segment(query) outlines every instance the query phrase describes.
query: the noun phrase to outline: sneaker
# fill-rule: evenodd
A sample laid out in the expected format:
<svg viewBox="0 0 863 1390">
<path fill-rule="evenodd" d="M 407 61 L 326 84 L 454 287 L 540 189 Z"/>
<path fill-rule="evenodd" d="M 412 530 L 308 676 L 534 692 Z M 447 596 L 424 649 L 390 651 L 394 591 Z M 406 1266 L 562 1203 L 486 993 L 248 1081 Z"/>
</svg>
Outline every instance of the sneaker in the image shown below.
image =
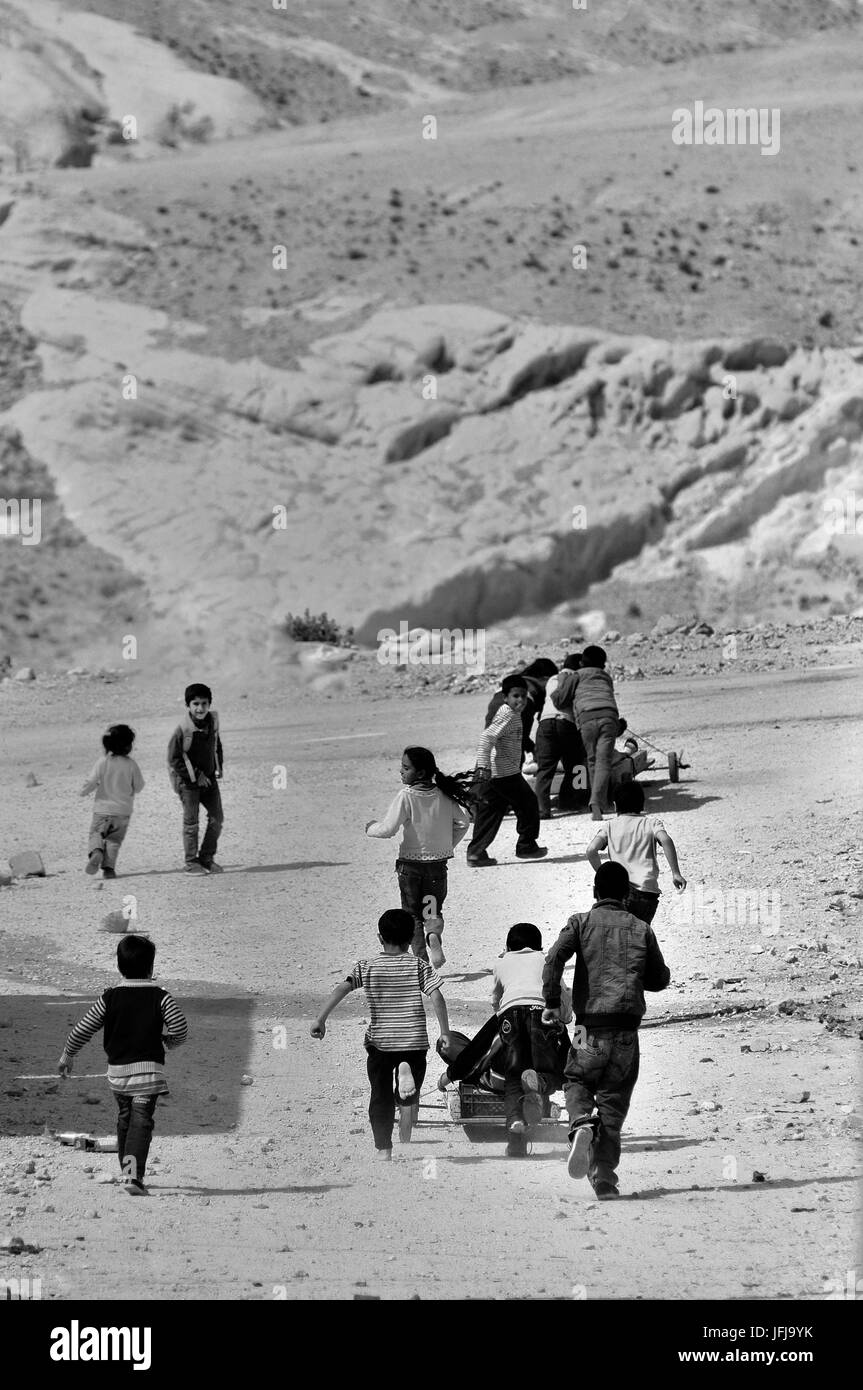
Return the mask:
<svg viewBox="0 0 863 1390">
<path fill-rule="evenodd" d="M 150 1196 L 149 1189 L 141 1182 L 135 1179 L 127 1178 L 122 1185 L 122 1189 L 125 1194 L 132 1197 Z"/>
<path fill-rule="evenodd" d="M 115 870 L 109 866 L 102 869 L 102 876 L 104 880 L 111 880 L 116 879 L 117 875 Z"/>
<path fill-rule="evenodd" d="M 102 866 L 103 854 L 101 850 L 97 849 L 90 852 L 87 863 L 85 867 L 85 873 L 91 876 L 97 874 Z"/>
<path fill-rule="evenodd" d="M 586 1123 L 579 1126 L 572 1135 L 567 1165 L 568 1175 L 574 1179 L 583 1179 L 588 1173 L 590 1151 L 594 1136 L 593 1125 Z"/>
<path fill-rule="evenodd" d="M 224 872 L 224 868 L 214 860 L 206 861 L 201 860 L 202 867 L 209 873 L 214 874 L 220 874 Z"/>
<path fill-rule="evenodd" d="M 594 1183 L 594 1192 L 597 1199 L 601 1201 L 619 1198 L 620 1194 L 616 1184 L 609 1181 L 601 1180 Z"/>
<path fill-rule="evenodd" d="M 468 855 L 466 859 L 468 866 L 475 867 L 487 867 L 496 865 L 498 861 L 494 858 L 489 856 L 485 851 L 480 854 L 472 857 Z"/>
<path fill-rule="evenodd" d="M 384 1161 L 392 1161 L 392 1148 L 386 1149 L 375 1149 L 375 1155 L 376 1159 Z"/>
<path fill-rule="evenodd" d="M 522 1104 L 522 1111 L 525 1123 L 530 1127 L 537 1125 L 541 1121 L 543 1112 L 543 1104 L 540 1092 L 540 1082 L 536 1070 L 528 1069 L 521 1073 L 521 1082 L 524 1093 Z"/>
<path fill-rule="evenodd" d="M 439 969 L 446 963 L 446 958 L 442 949 L 439 936 L 435 933 L 427 942 L 429 955 L 432 966 Z"/>
<path fill-rule="evenodd" d="M 523 859 L 539 859 L 545 857 L 548 852 L 547 848 L 535 844 L 529 848 L 524 850 L 516 849 L 516 857 Z"/>
<path fill-rule="evenodd" d="M 514 1119 L 508 1127 L 508 1134 L 524 1135 L 526 1129 L 526 1125 L 522 1119 Z"/>
<path fill-rule="evenodd" d="M 209 872 L 198 860 L 187 862 L 184 866 L 184 870 L 186 873 L 198 875 L 205 875 Z"/>
</svg>

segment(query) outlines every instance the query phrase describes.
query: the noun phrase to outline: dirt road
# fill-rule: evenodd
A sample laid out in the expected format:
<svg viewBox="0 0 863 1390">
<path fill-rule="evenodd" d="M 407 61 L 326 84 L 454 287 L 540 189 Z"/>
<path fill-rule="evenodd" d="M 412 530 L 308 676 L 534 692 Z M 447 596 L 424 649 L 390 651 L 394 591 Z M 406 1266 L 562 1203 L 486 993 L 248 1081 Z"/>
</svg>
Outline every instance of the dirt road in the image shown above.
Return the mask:
<svg viewBox="0 0 863 1390">
<path fill-rule="evenodd" d="M 282 1298 L 557 1296 L 582 1298 L 816 1298 L 862 1260 L 852 1230 L 860 1104 L 853 1063 L 860 1023 L 858 780 L 861 673 L 847 670 L 628 686 L 625 711 L 632 726 L 666 747 L 684 748 L 693 769 L 677 787 L 649 773 L 650 804 L 674 837 L 693 893 L 675 902 L 669 879 L 655 926 L 673 975 L 669 991 L 650 998 L 640 1078 L 625 1134 L 619 1204 L 597 1206 L 587 1185 L 566 1179 L 564 1132 L 538 1142 L 530 1160 L 506 1161 L 502 1141 L 471 1143 L 430 1093 L 415 1137 L 384 1170 L 372 1160 L 362 1045 L 364 1000 L 354 995 L 332 1019 L 323 1044 L 308 1037 L 309 1018 L 357 957 L 374 952 L 377 915 L 395 904 L 394 843 L 364 841 L 362 824 L 389 803 L 403 745 L 423 741 L 447 770 L 470 766 L 485 698 L 337 702 L 321 699 L 266 709 L 219 701 L 226 748 L 224 877 L 189 881 L 180 872 L 179 814 L 162 769 L 174 698 L 164 691 L 165 717 L 135 718 L 126 690 L 49 697 L 32 724 L 3 739 L 0 849 L 41 848 L 49 876 L 0 890 L 0 1080 L 7 1133 L 0 1143 L 5 1232 L 42 1248 L 39 1254 L 3 1258 L 0 1274 L 41 1278 L 43 1298 Z M 97 1178 L 116 1160 L 60 1148 L 42 1129 L 111 1132 L 113 1113 L 98 1042 L 85 1049 L 70 1083 L 50 1079 L 68 1026 L 92 993 L 111 981 L 116 937 L 98 933 L 99 919 L 134 894 L 138 925 L 157 940 L 159 973 L 189 1013 L 190 1044 L 169 1059 L 173 1095 L 158 1111 L 150 1201 L 134 1204 Z M 447 905 L 447 997 L 453 1026 L 470 1032 L 486 1015 L 491 967 L 512 921 L 535 920 L 550 943 L 570 912 L 590 904 L 591 871 L 583 856 L 590 822 L 578 816 L 544 826 L 549 859 L 533 865 L 515 861 L 513 821 L 504 822 L 495 871 L 469 871 L 459 850 Z M 125 716 L 139 729 L 137 754 L 149 784 L 139 801 L 115 885 L 99 885 L 82 874 L 88 806 L 75 797 L 107 719 Z M 432 1053 L 427 1084 L 433 1088 L 440 1066 Z"/>
</svg>

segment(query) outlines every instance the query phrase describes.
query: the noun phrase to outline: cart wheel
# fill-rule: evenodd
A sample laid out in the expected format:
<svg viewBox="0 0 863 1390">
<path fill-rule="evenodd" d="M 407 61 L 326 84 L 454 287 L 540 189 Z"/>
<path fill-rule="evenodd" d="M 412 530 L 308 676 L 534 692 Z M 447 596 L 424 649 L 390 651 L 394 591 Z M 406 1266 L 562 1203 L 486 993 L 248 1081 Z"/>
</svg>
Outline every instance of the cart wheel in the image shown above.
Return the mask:
<svg viewBox="0 0 863 1390">
<path fill-rule="evenodd" d="M 448 1102 L 449 1114 L 452 1121 L 458 1123 L 461 1121 L 462 1115 L 461 1098 L 458 1090 L 449 1093 Z"/>
<path fill-rule="evenodd" d="M 668 752 L 668 762 L 669 778 L 672 783 L 679 783 L 679 762 L 677 752 Z"/>
</svg>

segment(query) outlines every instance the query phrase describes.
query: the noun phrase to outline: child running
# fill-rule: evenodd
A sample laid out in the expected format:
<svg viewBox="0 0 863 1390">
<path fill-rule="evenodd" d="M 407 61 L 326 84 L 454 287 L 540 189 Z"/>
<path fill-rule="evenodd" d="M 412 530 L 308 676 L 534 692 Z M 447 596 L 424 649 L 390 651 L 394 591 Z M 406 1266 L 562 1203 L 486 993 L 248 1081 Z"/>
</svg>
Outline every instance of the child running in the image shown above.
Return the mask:
<svg viewBox="0 0 863 1390">
<path fill-rule="evenodd" d="M 136 732 L 125 724 L 111 725 L 101 739 L 105 754 L 95 764 L 81 790 L 81 797 L 96 791 L 89 834 L 88 859 L 84 871 L 91 876 L 97 874 L 101 867 L 103 879 L 114 879 L 119 849 L 125 838 L 132 813 L 135 794 L 143 789 L 145 784 L 138 763 L 130 756 Z"/>
<path fill-rule="evenodd" d="M 609 861 L 621 864 L 627 870 L 630 886 L 626 906 L 628 911 L 647 924 L 651 923 L 657 911 L 661 894 L 658 877 L 657 844 L 661 846 L 670 867 L 675 888 L 682 892 L 686 886 L 686 880 L 680 871 L 675 844 L 658 817 L 644 815 L 644 788 L 635 780 L 618 785 L 614 795 L 617 815 L 604 824 L 587 847 L 586 855 L 595 872 L 601 867 L 600 851 L 607 849 Z"/>
<path fill-rule="evenodd" d="M 364 832 L 372 838 L 390 838 L 404 827 L 396 865 L 402 907 L 413 915 L 416 930 L 411 944 L 414 954 L 439 968 L 446 963 L 441 941 L 444 923 L 441 909 L 447 894 L 447 862 L 471 825 L 468 811 L 469 791 L 459 781 L 440 772 L 432 752 L 422 746 L 409 746 L 403 752 L 400 771 L 403 788 L 395 797 L 382 821 L 369 821 Z"/>
<path fill-rule="evenodd" d="M 566 961 L 576 956 L 573 995 L 576 1029 L 564 1074 L 564 1092 L 570 1121 L 568 1171 L 573 1179 L 587 1176 L 599 1201 L 619 1197 L 617 1173 L 621 1149 L 621 1132 L 639 1071 L 638 1029 L 645 1012 L 644 991 L 661 991 L 668 986 L 671 976 L 651 927 L 625 910 L 630 881 L 625 869 L 618 863 L 606 863 L 596 872 L 592 910 L 572 915 L 548 955 L 543 978 L 546 1006 L 542 1021 L 553 1022 L 560 1017 L 561 977 Z"/>
<path fill-rule="evenodd" d="M 414 916 L 406 909 L 390 909 L 380 916 L 377 933 L 384 953 L 357 962 L 344 982 L 336 986 L 310 1030 L 312 1038 L 324 1039 L 327 1019 L 337 1006 L 354 989 L 364 988 L 369 1003 L 370 1021 L 365 1037 L 367 1069 L 371 1090 L 369 1113 L 377 1157 L 386 1161 L 392 1158 L 392 1135 L 396 1106 L 399 1110 L 399 1134 L 401 1142 L 408 1142 L 418 1115 L 419 1095 L 425 1075 L 429 1042 L 422 995 L 429 996 L 439 1025 L 442 1047 L 449 1047 L 449 1024 L 446 1004 L 441 992 L 442 979 L 426 961 L 408 953 L 415 931 Z"/>
<path fill-rule="evenodd" d="M 540 859 L 549 851 L 537 843 L 540 821 L 539 807 L 536 796 L 521 772 L 523 757 L 523 733 L 522 714 L 528 702 L 528 683 L 522 675 L 512 674 L 504 679 L 501 687 L 504 699 L 482 736 L 477 750 L 475 784 L 482 797 L 477 809 L 473 836 L 467 848 L 467 863 L 473 867 L 492 867 L 498 862 L 486 852 L 496 836 L 509 809 L 515 810 L 517 834 L 516 857 L 524 859 Z"/>
<path fill-rule="evenodd" d="M 107 988 L 70 1033 L 58 1064 L 59 1075 L 65 1079 L 71 1074 L 74 1055 L 102 1028 L 108 1061 L 107 1077 L 118 1104 L 117 1134 L 119 1163 L 124 1176 L 123 1191 L 130 1196 L 146 1196 L 150 1194 L 143 1182 L 154 1124 L 153 1118 L 158 1096 L 169 1093 L 164 1073 L 165 1049 L 180 1046 L 187 1037 L 187 1021 L 170 994 L 152 981 L 156 945 L 147 937 L 131 934 L 121 938 L 117 948 L 117 966 L 123 978 L 119 986 Z"/>
</svg>

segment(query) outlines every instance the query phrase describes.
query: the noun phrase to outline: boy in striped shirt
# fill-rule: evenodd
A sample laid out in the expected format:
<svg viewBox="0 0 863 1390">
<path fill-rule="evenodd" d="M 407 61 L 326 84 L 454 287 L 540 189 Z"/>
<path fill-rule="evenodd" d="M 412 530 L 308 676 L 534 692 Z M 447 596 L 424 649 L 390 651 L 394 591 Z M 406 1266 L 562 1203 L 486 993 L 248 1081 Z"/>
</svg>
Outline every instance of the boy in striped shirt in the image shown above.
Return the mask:
<svg viewBox="0 0 863 1390">
<path fill-rule="evenodd" d="M 488 855 L 488 848 L 496 836 L 509 808 L 515 812 L 517 833 L 516 857 L 524 859 L 540 859 L 549 851 L 537 843 L 540 821 L 539 805 L 535 794 L 521 773 L 523 758 L 523 728 L 522 713 L 528 702 L 528 685 L 523 675 L 506 676 L 501 686 L 505 699 L 481 737 L 476 760 L 475 785 L 483 796 L 477 808 L 473 837 L 467 848 L 467 864 L 474 867 L 494 866 L 498 861 Z"/>
<path fill-rule="evenodd" d="M 326 1033 L 326 1019 L 347 995 L 358 988 L 365 989 L 371 1018 L 365 1037 L 367 1069 L 371 1090 L 369 1113 L 377 1157 L 389 1161 L 392 1156 L 392 1135 L 396 1106 L 399 1110 L 399 1134 L 401 1142 L 408 1142 L 418 1114 L 419 1094 L 425 1076 L 429 1043 L 422 995 L 429 996 L 440 1030 L 441 1046 L 449 1047 L 449 1024 L 446 1004 L 441 993 L 442 978 L 426 961 L 408 952 L 414 933 L 414 915 L 401 908 L 383 912 L 377 926 L 383 954 L 356 962 L 345 981 L 337 986 L 310 1029 L 312 1038 L 323 1039 Z"/>
<path fill-rule="evenodd" d="M 156 945 L 148 938 L 131 934 L 123 937 L 117 947 L 117 966 L 123 978 L 119 986 L 107 989 L 71 1031 L 58 1064 L 59 1075 L 65 1079 L 71 1074 L 73 1057 L 99 1030 L 104 1030 L 104 1046 L 108 1059 L 107 1077 L 118 1104 L 117 1132 L 119 1161 L 124 1176 L 123 1191 L 130 1196 L 150 1195 L 143 1182 L 154 1124 L 153 1116 L 159 1095 L 167 1094 L 168 1088 L 164 1073 L 165 1049 L 179 1046 L 187 1039 L 187 1021 L 170 994 L 152 981 Z"/>
</svg>

